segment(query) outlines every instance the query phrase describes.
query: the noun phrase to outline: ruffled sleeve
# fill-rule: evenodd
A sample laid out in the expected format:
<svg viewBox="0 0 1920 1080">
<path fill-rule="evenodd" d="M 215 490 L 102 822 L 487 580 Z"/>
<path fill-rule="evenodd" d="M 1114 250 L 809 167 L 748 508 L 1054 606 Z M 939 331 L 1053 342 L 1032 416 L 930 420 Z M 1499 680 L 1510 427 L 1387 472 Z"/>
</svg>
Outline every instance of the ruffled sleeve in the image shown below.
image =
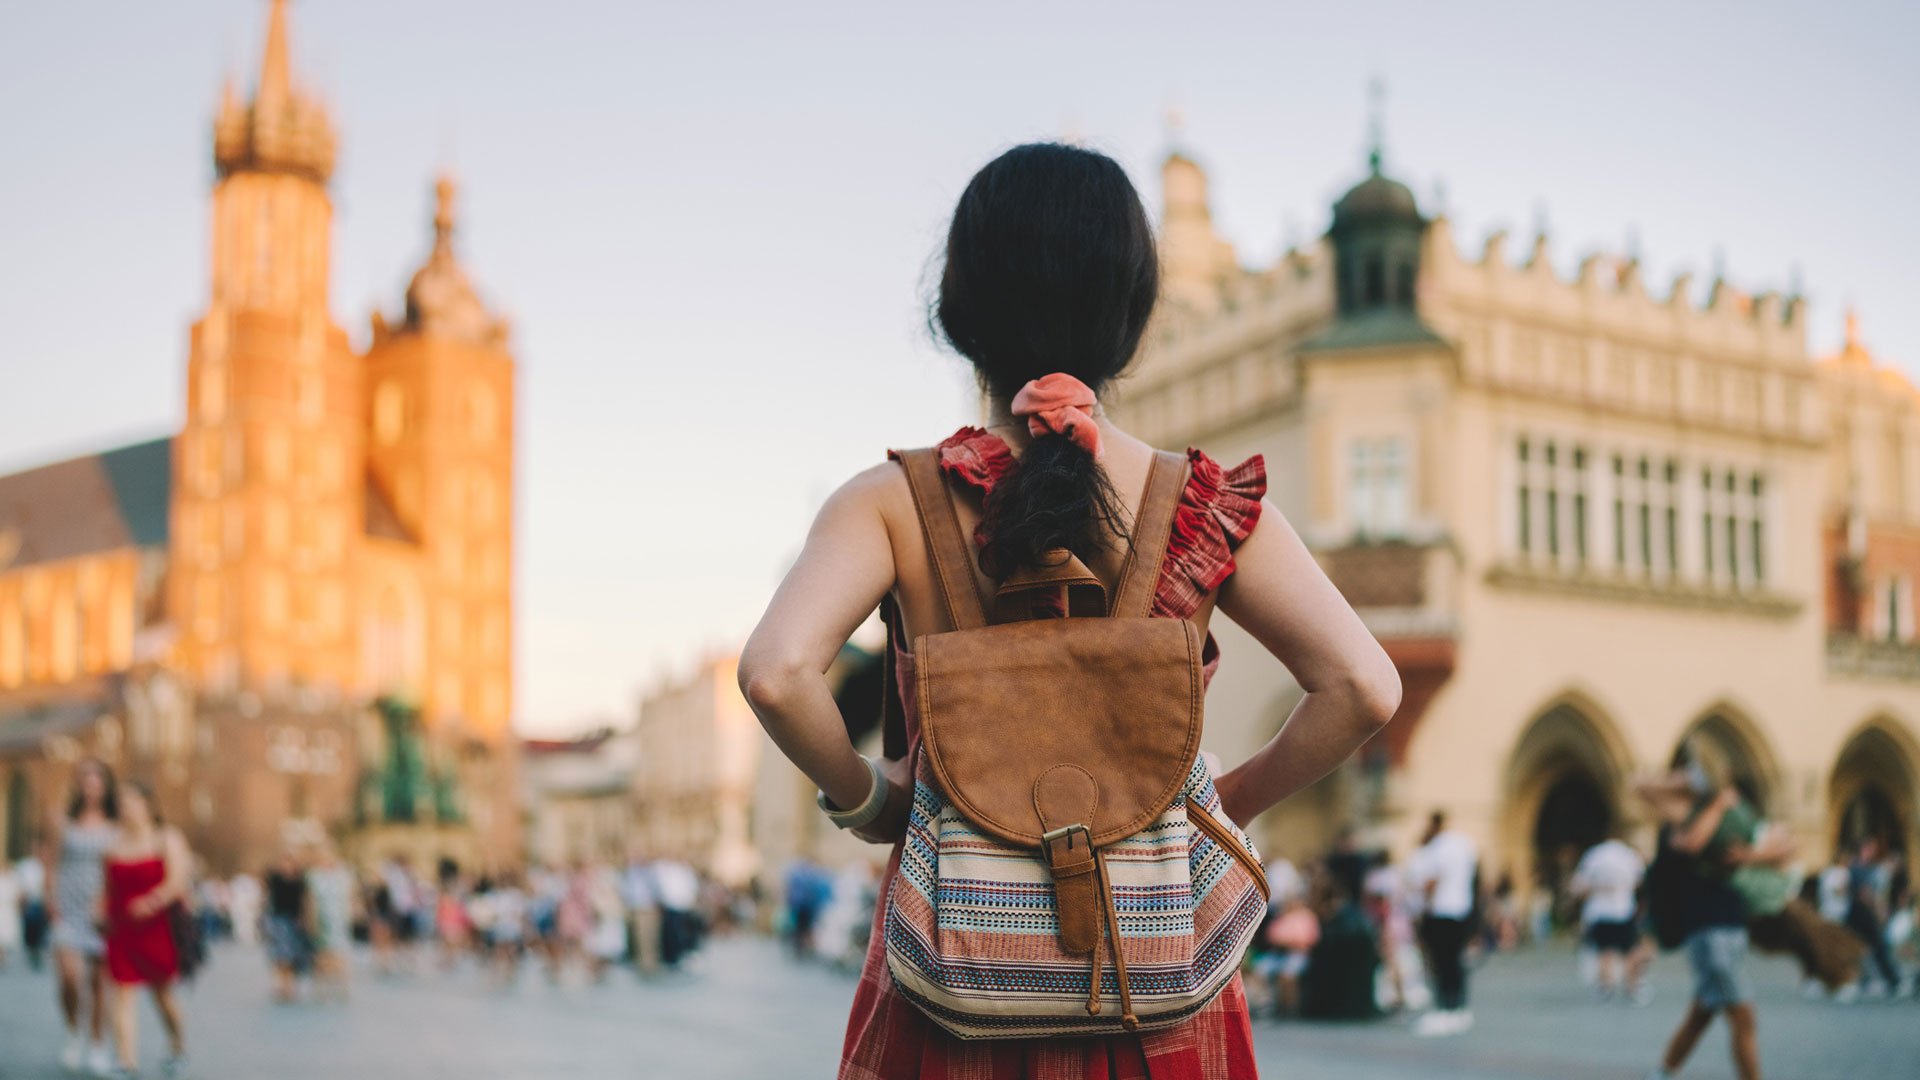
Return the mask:
<svg viewBox="0 0 1920 1080">
<path fill-rule="evenodd" d="M 1178 507 L 1156 591 L 1153 614 L 1158 617 L 1187 618 L 1235 572 L 1234 552 L 1252 531 L 1259 520 L 1267 484 L 1264 456 L 1256 454 L 1228 471 L 1201 450 L 1189 449 L 1190 474 Z"/>
<path fill-rule="evenodd" d="M 937 446 L 940 469 L 944 475 L 978 491 L 983 495 L 990 494 L 993 488 L 1014 466 L 1017 460 L 1003 439 L 979 427 L 964 427 Z"/>
</svg>

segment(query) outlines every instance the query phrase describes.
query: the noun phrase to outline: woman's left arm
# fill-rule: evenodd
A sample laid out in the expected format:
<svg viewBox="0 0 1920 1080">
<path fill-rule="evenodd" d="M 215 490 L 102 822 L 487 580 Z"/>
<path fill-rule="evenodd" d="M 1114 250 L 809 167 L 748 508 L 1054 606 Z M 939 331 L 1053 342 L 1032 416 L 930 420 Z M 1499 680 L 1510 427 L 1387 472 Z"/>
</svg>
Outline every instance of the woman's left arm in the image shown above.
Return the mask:
<svg viewBox="0 0 1920 1080">
<path fill-rule="evenodd" d="M 872 789 L 872 773 L 852 745 L 824 674 L 845 643 L 894 585 L 896 568 L 883 506 L 890 486 L 900 483 L 899 467 L 890 463 L 862 472 L 833 494 L 820 511 L 799 557 L 779 587 L 740 656 L 737 678 L 745 698 L 779 749 L 840 808 L 860 806 Z"/>
<path fill-rule="evenodd" d="M 192 856 L 183 834 L 178 829 L 167 826 L 163 845 L 166 873 L 162 883 L 151 895 L 157 895 L 158 899 L 154 906 L 156 910 L 176 901 L 184 900 L 189 892 Z"/>
</svg>

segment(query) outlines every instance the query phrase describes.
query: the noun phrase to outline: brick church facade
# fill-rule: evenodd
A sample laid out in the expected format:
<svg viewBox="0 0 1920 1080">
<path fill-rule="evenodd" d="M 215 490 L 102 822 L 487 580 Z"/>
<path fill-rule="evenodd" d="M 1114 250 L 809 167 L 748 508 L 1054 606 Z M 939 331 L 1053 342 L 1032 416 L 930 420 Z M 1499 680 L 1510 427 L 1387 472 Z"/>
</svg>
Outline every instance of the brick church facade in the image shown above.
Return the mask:
<svg viewBox="0 0 1920 1080">
<path fill-rule="evenodd" d="M 506 324 L 482 302 L 455 255 L 455 185 L 438 180 L 431 249 L 392 316 L 374 313 L 364 351 L 332 317 L 329 290 L 335 132 L 325 108 L 292 79 L 285 0 L 273 0 L 258 81 L 248 101 L 229 84 L 214 120 L 210 292 L 187 347 L 184 424 L 175 436 L 0 477 L 0 837 L 16 856 L 61 805 L 72 763 L 89 754 L 150 783 L 215 871 L 257 866 L 281 846 L 331 835 L 365 859 L 393 851 L 486 864 L 517 861 L 520 845 L 511 718 L 515 367 Z"/>
</svg>

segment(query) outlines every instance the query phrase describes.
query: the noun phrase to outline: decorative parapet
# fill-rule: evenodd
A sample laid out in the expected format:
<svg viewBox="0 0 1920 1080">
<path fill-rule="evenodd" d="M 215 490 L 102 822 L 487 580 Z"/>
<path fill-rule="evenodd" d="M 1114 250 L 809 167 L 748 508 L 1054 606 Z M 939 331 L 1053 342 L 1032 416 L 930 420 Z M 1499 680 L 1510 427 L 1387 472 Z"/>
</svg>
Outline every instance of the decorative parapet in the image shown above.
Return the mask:
<svg viewBox="0 0 1920 1080">
<path fill-rule="evenodd" d="M 1678 275 L 1663 298 L 1649 294 L 1637 258 L 1590 254 L 1570 281 L 1555 273 L 1548 238 L 1538 235 L 1524 264 L 1509 262 L 1505 234 L 1490 236 L 1477 259 L 1460 255 L 1444 217 L 1428 227 L 1420 312 L 1426 321 L 1460 348 L 1464 378 L 1489 389 L 1736 434 L 1815 444 L 1825 438 L 1826 423 L 1806 346 L 1805 306 L 1797 299 L 1767 293 L 1754 298 L 1717 279 L 1704 306 L 1693 303 L 1691 277 Z"/>
<path fill-rule="evenodd" d="M 1854 678 L 1920 681 L 1920 644 L 1870 639 L 1851 634 L 1829 633 L 1826 644 L 1827 671 L 1830 675 Z"/>
<path fill-rule="evenodd" d="M 1429 225 L 1422 259 L 1428 294 L 1448 304 L 1496 307 L 1505 315 L 1549 323 L 1578 322 L 1590 332 L 1621 337 L 1676 350 L 1708 352 L 1720 358 L 1758 363 L 1805 362 L 1807 358 L 1805 306 L 1799 297 L 1769 292 L 1750 296 L 1722 278 L 1715 281 L 1704 306 L 1691 303 L 1691 274 L 1677 274 L 1663 298 L 1649 293 L 1637 257 L 1596 252 L 1582 259 L 1573 281 L 1562 279 L 1553 268 L 1551 245 L 1545 233 L 1535 236 L 1527 261 L 1514 265 L 1506 255 L 1507 234 L 1497 231 L 1486 240 L 1477 259 L 1460 255 L 1447 217 L 1439 217 Z"/>
</svg>

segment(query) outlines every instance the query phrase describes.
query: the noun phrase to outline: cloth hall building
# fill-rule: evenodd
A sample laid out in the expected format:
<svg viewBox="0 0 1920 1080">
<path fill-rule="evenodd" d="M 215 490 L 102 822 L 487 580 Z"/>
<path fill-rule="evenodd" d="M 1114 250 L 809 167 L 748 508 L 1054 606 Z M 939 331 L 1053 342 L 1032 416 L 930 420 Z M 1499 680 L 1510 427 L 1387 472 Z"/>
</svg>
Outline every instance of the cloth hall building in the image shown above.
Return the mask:
<svg viewBox="0 0 1920 1080">
<path fill-rule="evenodd" d="M 1646 824 L 1628 789 L 1632 774 L 1668 764 L 1683 741 L 1698 736 L 1769 815 L 1797 830 L 1811 859 L 1870 831 L 1915 854 L 1920 778 L 1920 658 L 1912 591 L 1920 573 L 1920 392 L 1864 347 L 1852 321 L 1839 356 L 1811 356 L 1801 300 L 1680 278 L 1656 292 L 1632 258 L 1589 255 L 1570 281 L 1556 272 L 1544 234 L 1519 247 L 1500 232 L 1466 256 L 1445 215 L 1427 216 L 1408 187 L 1386 175 L 1376 150 L 1368 175 L 1336 202 L 1325 238 L 1264 267 L 1245 268 L 1212 226 L 1205 171 L 1181 152 L 1163 163 L 1162 247 L 1165 297 L 1155 333 L 1119 394 L 1115 415 L 1157 446 L 1199 445 L 1225 461 L 1265 453 L 1273 498 L 1394 658 L 1405 684 L 1402 711 L 1357 762 L 1263 818 L 1265 849 L 1298 859 L 1318 855 L 1339 825 L 1357 823 L 1398 854 L 1407 852 L 1430 810 L 1443 809 L 1485 845 L 1488 873 L 1554 882 L 1578 846 Z M 1225 663 L 1208 699 L 1208 744 L 1231 761 L 1271 738 L 1300 690 L 1243 632 L 1221 625 Z"/>
</svg>

